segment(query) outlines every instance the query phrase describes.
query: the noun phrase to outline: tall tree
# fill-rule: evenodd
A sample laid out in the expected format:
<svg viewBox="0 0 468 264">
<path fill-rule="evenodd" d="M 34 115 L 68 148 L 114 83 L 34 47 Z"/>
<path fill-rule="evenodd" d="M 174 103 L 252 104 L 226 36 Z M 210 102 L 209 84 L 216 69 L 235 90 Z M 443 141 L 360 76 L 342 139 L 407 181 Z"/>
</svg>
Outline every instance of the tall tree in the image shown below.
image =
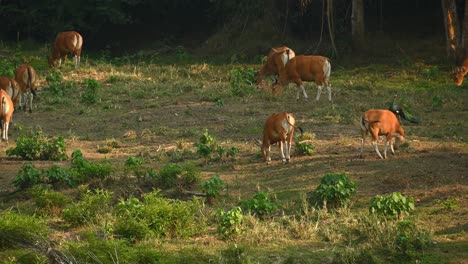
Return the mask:
<svg viewBox="0 0 468 264">
<path fill-rule="evenodd" d="M 446 36 L 447 52 L 447 57 L 454 59 L 458 59 L 460 55 L 460 28 L 456 6 L 456 0 L 442 0 L 442 7 L 444 18 Z"/>
<path fill-rule="evenodd" d="M 362 50 L 365 46 L 365 35 L 364 12 L 364 0 L 353 0 L 352 5 L 352 12 L 351 19 L 353 48 L 357 50 Z"/>
</svg>

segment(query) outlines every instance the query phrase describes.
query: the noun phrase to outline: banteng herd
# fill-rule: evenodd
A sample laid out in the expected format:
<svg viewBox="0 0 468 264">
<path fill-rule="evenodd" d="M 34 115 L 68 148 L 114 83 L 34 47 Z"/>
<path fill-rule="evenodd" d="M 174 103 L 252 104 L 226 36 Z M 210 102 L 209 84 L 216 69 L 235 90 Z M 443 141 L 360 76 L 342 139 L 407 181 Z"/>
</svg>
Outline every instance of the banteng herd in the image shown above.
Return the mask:
<svg viewBox="0 0 468 264">
<path fill-rule="evenodd" d="M 256 85 L 274 96 L 278 95 L 290 83 L 295 83 L 297 87 L 296 99 L 300 98 L 301 91 L 305 99 L 309 99 L 303 81 L 314 82 L 317 86 L 316 101 L 320 99 L 323 87 L 327 89 L 328 101 L 332 101 L 332 94 L 330 82 L 331 64 L 328 58 L 321 56 L 296 55 L 294 51 L 286 46 L 271 48 L 266 61 L 255 75 Z M 31 114 L 33 107 L 33 99 L 36 94 L 35 86 L 37 81 L 36 71 L 29 65 L 23 64 L 16 69 L 15 78 L 0 77 L 0 96 L 1 139 L 8 143 L 8 131 L 14 110 L 19 109 L 28 110 Z M 384 160 L 387 156 L 388 146 L 394 155 L 395 140 L 403 141 L 405 134 L 395 111 L 372 109 L 363 113 L 360 120 L 361 134 L 361 157 L 363 152 L 364 140 L 369 133 L 372 137 L 372 143 L 378 156 Z M 261 149 L 265 162 L 271 163 L 270 146 L 277 142 L 284 164 L 290 161 L 294 130 L 298 129 L 302 132 L 301 128 L 295 125 L 295 119 L 291 113 L 281 112 L 269 116 L 264 126 L 262 143 L 257 142 Z M 83 42 L 83 38 L 77 31 L 60 32 L 51 47 L 48 62 L 51 67 L 60 67 L 70 53 L 73 58 L 74 67 L 79 68 Z M 465 76 L 468 72 L 468 57 L 460 67 L 455 68 L 454 81 L 457 86 L 461 85 Z M 383 157 L 379 150 L 377 144 L 380 135 L 385 137 L 385 143 Z M 265 80 L 268 77 L 272 77 L 273 81 L 269 86 Z"/>
</svg>

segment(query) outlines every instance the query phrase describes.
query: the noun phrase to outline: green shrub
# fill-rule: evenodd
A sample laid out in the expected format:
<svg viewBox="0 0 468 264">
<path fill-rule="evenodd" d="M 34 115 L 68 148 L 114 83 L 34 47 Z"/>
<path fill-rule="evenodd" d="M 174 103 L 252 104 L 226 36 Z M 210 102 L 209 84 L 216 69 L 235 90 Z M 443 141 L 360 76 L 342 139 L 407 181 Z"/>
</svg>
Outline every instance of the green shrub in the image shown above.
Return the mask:
<svg viewBox="0 0 468 264">
<path fill-rule="evenodd" d="M 86 90 L 81 95 L 81 100 L 83 103 L 90 104 L 94 104 L 100 100 L 98 96 L 99 83 L 95 79 L 89 78 L 84 80 L 84 82 L 86 86 Z"/>
<path fill-rule="evenodd" d="M 184 165 L 174 164 L 171 163 L 160 169 L 159 173 L 156 176 L 156 181 L 158 185 L 162 188 L 171 188 L 176 187 L 189 188 L 191 187 L 200 181 L 200 171 L 192 164 L 188 163 Z"/>
<path fill-rule="evenodd" d="M 241 97 L 250 95 L 253 93 L 254 89 L 252 84 L 254 83 L 255 79 L 255 72 L 253 68 L 245 68 L 241 69 L 235 69 L 231 70 L 229 81 L 231 86 L 231 91 L 232 95 Z"/>
<path fill-rule="evenodd" d="M 136 179 L 144 178 L 146 174 L 146 172 L 144 168 L 142 166 L 145 161 L 143 158 L 139 158 L 135 157 L 131 156 L 133 157 L 130 157 L 126 160 L 124 166 L 126 174 L 127 173 L 131 172 L 138 178 Z"/>
<path fill-rule="evenodd" d="M 112 193 L 108 191 L 104 190 L 97 189 L 94 193 L 89 190 L 85 193 L 80 201 L 72 204 L 66 207 L 63 211 L 63 216 L 64 220 L 73 226 L 78 226 L 88 222 L 93 222 L 99 214 L 105 213 L 109 211 L 110 204 L 110 200 L 112 197 Z"/>
<path fill-rule="evenodd" d="M 4 76 L 12 78 L 14 77 L 15 68 L 14 61 L 10 59 L 5 59 L 7 58 L 0 57 L 0 65 L 1 63 L 2 67 L 0 67 L 0 76 Z"/>
<path fill-rule="evenodd" d="M 371 199 L 371 204 L 369 208 L 369 211 L 381 217 L 394 218 L 401 218 L 405 215 L 409 215 L 410 211 L 414 210 L 415 206 L 413 197 L 407 198 L 398 192 L 395 192 L 385 197 L 377 195 Z"/>
<path fill-rule="evenodd" d="M 430 244 L 431 240 L 431 236 L 429 232 L 421 230 L 414 222 L 410 221 L 401 221 L 397 223 L 397 231 L 396 244 L 399 251 L 406 254 L 413 250 L 421 250 L 425 247 Z"/>
<path fill-rule="evenodd" d="M 209 134 L 207 129 L 205 129 L 204 132 L 200 138 L 198 143 L 194 143 L 197 148 L 197 153 L 204 157 L 207 161 L 211 158 L 211 154 L 216 150 L 217 146 L 216 140 L 213 136 Z"/>
<path fill-rule="evenodd" d="M 297 154 L 302 155 L 311 156 L 314 152 L 314 146 L 311 142 L 303 141 L 295 141 L 296 149 Z"/>
<path fill-rule="evenodd" d="M 63 137 L 50 137 L 44 134 L 42 131 L 39 130 L 35 132 L 28 135 L 20 132 L 19 136 L 16 140 L 16 147 L 8 149 L 5 153 L 9 156 L 19 156 L 27 160 L 53 160 L 58 161 L 67 159 L 65 143 Z"/>
<path fill-rule="evenodd" d="M 200 184 L 202 188 L 204 193 L 207 195 L 208 199 L 213 198 L 218 198 L 220 195 L 220 193 L 225 186 L 224 182 L 220 179 L 218 175 L 214 176 L 208 180 Z"/>
<path fill-rule="evenodd" d="M 143 239 L 149 235 L 153 235 L 157 237 L 185 237 L 190 236 L 198 232 L 203 224 L 197 216 L 201 206 L 199 200 L 195 199 L 190 201 L 182 201 L 163 198 L 158 191 L 154 191 L 143 196 L 142 202 L 136 198 L 132 198 L 119 202 L 115 213 L 118 219 L 115 228 L 116 234 L 133 241 Z"/>
<path fill-rule="evenodd" d="M 49 229 L 43 219 L 37 217 L 24 215 L 16 213 L 11 210 L 4 210 L 0 212 L 0 249 L 18 247 L 16 246 L 35 245 L 39 241 L 46 240 L 49 233 Z"/>
<path fill-rule="evenodd" d="M 350 202 L 350 198 L 355 194 L 356 190 L 356 184 L 350 180 L 346 174 L 339 174 L 327 173 L 321 180 L 314 193 L 314 198 L 316 201 L 316 205 L 325 208 L 335 208 L 343 206 L 349 206 Z"/>
<path fill-rule="evenodd" d="M 268 193 L 262 192 L 260 191 L 255 194 L 251 200 L 247 200 L 242 202 L 242 206 L 244 209 L 249 211 L 254 215 L 261 217 L 261 218 L 273 212 L 277 209 L 277 205 L 273 202 L 270 199 Z"/>
<path fill-rule="evenodd" d="M 217 210 L 216 215 L 218 220 L 217 233 L 224 239 L 226 239 L 240 235 L 243 231 L 242 227 L 243 221 L 243 216 L 241 207 L 236 207 L 226 212 L 226 211 L 220 209 Z"/>
<path fill-rule="evenodd" d="M 75 186 L 79 183 L 77 179 L 78 178 L 80 178 L 73 169 L 69 168 L 63 168 L 57 165 L 52 165 L 52 167 L 48 169 L 43 170 L 48 180 L 48 183 L 54 184 L 55 183 L 64 183 L 69 186 L 71 187 Z"/>
<path fill-rule="evenodd" d="M 71 200 L 69 197 L 59 192 L 53 191 L 54 190 L 49 190 L 41 186 L 34 186 L 31 190 L 31 194 L 34 202 L 39 209 L 44 213 L 49 214 L 59 214 L 62 210 Z"/>
<path fill-rule="evenodd" d="M 98 163 L 89 161 L 84 158 L 82 152 L 79 150 L 75 150 L 72 154 L 72 168 L 75 172 L 76 179 L 75 179 L 77 183 L 81 183 L 91 179 L 95 178 L 103 180 L 111 174 L 113 170 L 112 165 L 108 162 L 102 162 Z"/>
<path fill-rule="evenodd" d="M 13 180 L 12 183 L 16 188 L 21 189 L 27 188 L 42 182 L 44 181 L 43 172 L 40 170 L 36 169 L 33 163 L 29 162 L 26 162 L 21 168 L 18 172 L 16 176 Z"/>
</svg>

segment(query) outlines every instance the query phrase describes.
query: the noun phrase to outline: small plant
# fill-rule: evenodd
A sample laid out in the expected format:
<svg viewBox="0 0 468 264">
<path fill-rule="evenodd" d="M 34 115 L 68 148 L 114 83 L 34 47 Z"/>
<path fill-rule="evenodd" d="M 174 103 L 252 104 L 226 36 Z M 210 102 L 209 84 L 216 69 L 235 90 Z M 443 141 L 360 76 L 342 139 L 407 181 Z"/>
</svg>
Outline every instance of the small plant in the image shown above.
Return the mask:
<svg viewBox="0 0 468 264">
<path fill-rule="evenodd" d="M 242 202 L 242 207 L 249 211 L 254 215 L 256 215 L 261 218 L 273 212 L 277 209 L 277 205 L 273 202 L 270 199 L 268 193 L 262 192 L 260 191 L 255 194 L 251 200 L 247 200 Z"/>
<path fill-rule="evenodd" d="M 322 179 L 320 183 L 317 187 L 314 193 L 316 204 L 321 207 L 326 208 L 336 208 L 342 206 L 349 206 L 350 202 L 350 198 L 355 194 L 356 190 L 356 184 L 350 180 L 346 174 L 339 174 L 327 173 Z"/>
<path fill-rule="evenodd" d="M 86 89 L 85 92 L 81 94 L 81 99 L 83 103 L 90 104 L 94 104 L 99 101 L 98 93 L 99 83 L 94 79 L 89 78 L 85 80 Z"/>
<path fill-rule="evenodd" d="M 145 161 L 143 158 L 139 158 L 135 157 L 131 156 L 133 157 L 129 157 L 125 162 L 125 171 L 126 173 L 131 172 L 139 179 L 144 177 L 146 172 L 144 168 L 142 168 L 142 166 Z"/>
<path fill-rule="evenodd" d="M 5 153 L 9 156 L 19 156 L 27 160 L 54 160 L 58 161 L 67 159 L 65 143 L 63 137 L 50 137 L 44 134 L 41 130 L 35 131 L 37 132 L 26 134 L 20 132 L 20 136 L 16 140 L 16 147 L 8 149 Z"/>
<path fill-rule="evenodd" d="M 231 86 L 231 91 L 232 95 L 241 97 L 246 96 L 252 94 L 254 90 L 252 84 L 254 83 L 255 77 L 255 71 L 251 68 L 245 68 L 243 69 L 235 69 L 231 70 L 231 73 L 229 81 Z"/>
<path fill-rule="evenodd" d="M 13 179 L 12 183 L 16 188 L 21 189 L 27 188 L 37 184 L 43 181 L 43 175 L 42 171 L 35 168 L 34 164 L 30 163 L 32 162 L 26 162 L 21 168 L 18 172 L 16 177 Z"/>
<path fill-rule="evenodd" d="M 200 184 L 203 190 L 203 192 L 206 194 L 209 201 L 213 199 L 215 199 L 219 197 L 221 192 L 225 185 L 223 181 L 220 179 L 218 175 L 214 176 L 208 180 Z"/>
<path fill-rule="evenodd" d="M 296 147 L 296 151 L 299 155 L 303 155 L 310 156 L 314 153 L 314 146 L 312 143 L 305 141 L 296 141 L 295 143 Z"/>
<path fill-rule="evenodd" d="M 223 239 L 227 239 L 241 234 L 243 230 L 242 227 L 243 221 L 243 217 L 242 210 L 240 207 L 236 207 L 226 212 L 226 211 L 220 209 L 217 210 L 216 215 L 218 219 L 218 223 L 217 232 Z"/>
<path fill-rule="evenodd" d="M 429 245 L 431 240 L 429 232 L 423 231 L 418 228 L 414 222 L 410 221 L 401 221 L 397 223 L 397 232 L 396 243 L 397 249 L 403 253 L 408 254 L 412 250 L 422 250 L 425 246 Z"/>
<path fill-rule="evenodd" d="M 93 178 L 97 178 L 102 180 L 106 178 L 111 174 L 113 170 L 111 164 L 107 162 L 94 163 L 89 161 L 84 158 L 82 152 L 79 150 L 75 150 L 72 154 L 72 164 L 71 168 L 76 172 L 76 182 L 84 182 L 88 180 Z"/>
<path fill-rule="evenodd" d="M 70 202 L 70 198 L 62 193 L 47 189 L 41 186 L 34 186 L 31 190 L 31 194 L 36 205 L 40 209 L 42 213 L 54 215 L 52 214 L 59 214 L 66 205 Z"/>
<path fill-rule="evenodd" d="M 436 202 L 436 204 L 440 205 L 446 210 L 452 210 L 459 207 L 459 200 L 458 198 L 454 198 L 452 199 L 447 199 L 444 201 L 438 199 L 434 202 Z"/>
<path fill-rule="evenodd" d="M 211 158 L 211 154 L 217 149 L 217 145 L 216 140 L 213 136 L 209 134 L 207 129 L 205 129 L 204 132 L 200 138 L 198 143 L 194 143 L 197 148 L 197 153 L 204 157 L 206 159 L 204 160 L 209 160 Z"/>
<path fill-rule="evenodd" d="M 371 204 L 369 208 L 369 211 L 381 217 L 394 218 L 401 218 L 405 215 L 409 215 L 410 211 L 414 210 L 415 206 L 413 197 L 407 198 L 397 191 L 385 197 L 378 195 L 371 199 Z"/>
<path fill-rule="evenodd" d="M 184 165 L 173 164 L 169 164 L 164 167 L 160 169 L 159 173 L 156 176 L 156 180 L 159 186 L 163 188 L 171 188 L 175 187 L 184 188 L 189 188 L 200 181 L 200 172 L 190 163 Z"/>
<path fill-rule="evenodd" d="M 73 226 L 78 226 L 88 222 L 91 222 L 95 220 L 98 214 L 102 214 L 109 211 L 110 201 L 112 194 L 111 192 L 104 190 L 97 189 L 94 193 L 89 190 L 82 197 L 81 201 L 74 203 L 67 207 L 63 211 L 63 219 Z"/>
</svg>

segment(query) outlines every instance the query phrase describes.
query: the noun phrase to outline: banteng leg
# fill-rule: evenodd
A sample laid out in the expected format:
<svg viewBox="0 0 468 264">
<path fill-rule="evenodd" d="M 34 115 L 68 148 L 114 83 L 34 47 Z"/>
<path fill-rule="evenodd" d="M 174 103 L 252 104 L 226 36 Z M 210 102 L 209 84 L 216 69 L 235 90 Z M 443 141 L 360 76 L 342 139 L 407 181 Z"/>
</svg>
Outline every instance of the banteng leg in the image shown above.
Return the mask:
<svg viewBox="0 0 468 264">
<path fill-rule="evenodd" d="M 280 141 L 278 142 L 281 155 L 283 163 L 287 162 L 286 161 L 284 151 L 284 145 L 283 141 Z"/>
<path fill-rule="evenodd" d="M 268 146 L 267 150 L 266 148 L 266 153 L 267 159 L 266 159 L 268 164 L 271 163 L 271 146 Z"/>
<path fill-rule="evenodd" d="M 322 86 L 320 85 L 318 85 L 317 88 L 317 92 L 316 101 L 319 101 L 322 90 Z"/>
</svg>

